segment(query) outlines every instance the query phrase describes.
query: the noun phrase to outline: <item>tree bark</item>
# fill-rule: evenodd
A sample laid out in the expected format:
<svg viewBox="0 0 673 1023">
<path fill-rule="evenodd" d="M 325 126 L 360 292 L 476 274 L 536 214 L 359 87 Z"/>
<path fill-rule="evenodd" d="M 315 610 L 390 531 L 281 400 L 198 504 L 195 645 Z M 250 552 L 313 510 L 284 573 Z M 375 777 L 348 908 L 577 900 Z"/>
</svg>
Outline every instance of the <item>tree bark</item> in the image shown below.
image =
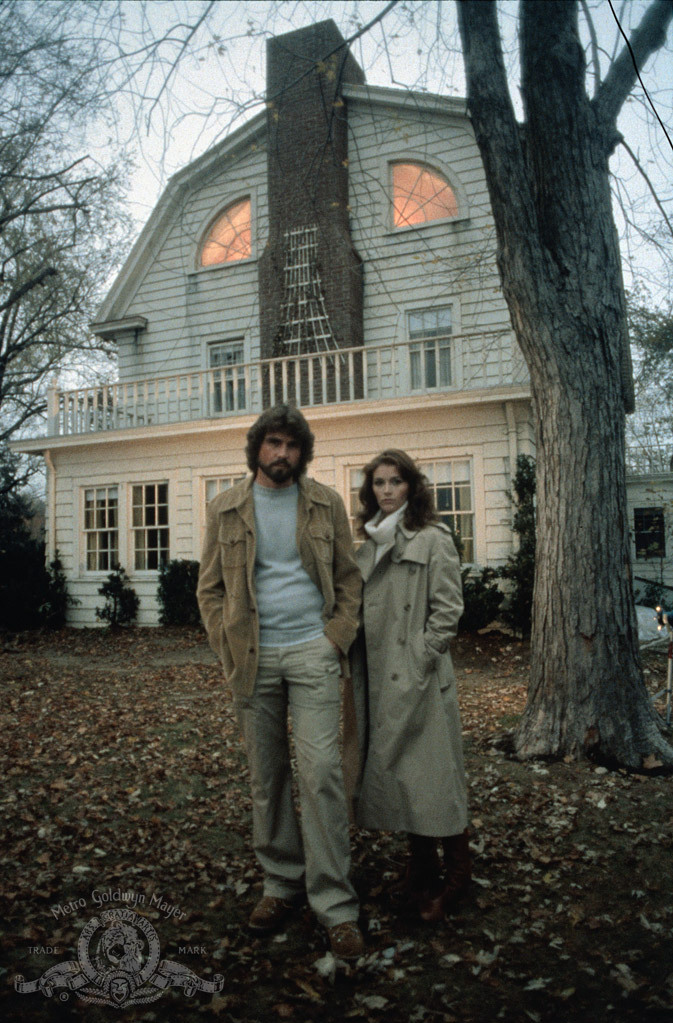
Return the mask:
<svg viewBox="0 0 673 1023">
<path fill-rule="evenodd" d="M 536 425 L 537 461 L 537 545 L 529 695 L 514 743 L 521 756 L 594 755 L 635 768 L 650 753 L 673 765 L 673 750 L 663 740 L 642 679 L 632 586 L 625 486 L 625 409 L 632 401 L 625 371 L 626 314 L 618 241 L 611 208 L 608 161 L 618 137 L 615 118 L 635 79 L 635 68 L 620 56 L 593 100 L 586 95 L 584 54 L 577 33 L 577 3 L 566 0 L 521 0 L 520 39 L 524 124 L 517 125 L 508 91 L 493 0 L 461 0 L 458 9 L 468 85 L 468 103 L 487 178 L 497 232 L 499 270 L 515 333 L 529 368 Z M 671 0 L 654 0 L 632 40 L 640 63 L 662 44 L 673 10 Z"/>
</svg>

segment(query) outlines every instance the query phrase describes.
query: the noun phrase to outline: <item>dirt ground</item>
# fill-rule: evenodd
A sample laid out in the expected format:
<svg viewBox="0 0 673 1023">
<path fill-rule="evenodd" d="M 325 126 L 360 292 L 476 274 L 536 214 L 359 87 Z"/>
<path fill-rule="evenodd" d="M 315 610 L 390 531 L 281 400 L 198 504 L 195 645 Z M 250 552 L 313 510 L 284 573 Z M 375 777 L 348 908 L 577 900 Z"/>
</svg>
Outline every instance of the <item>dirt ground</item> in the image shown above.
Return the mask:
<svg viewBox="0 0 673 1023">
<path fill-rule="evenodd" d="M 405 867 L 405 844 L 399 836 L 353 832 L 353 878 L 361 899 L 367 953 L 355 966 L 334 968 L 322 931 L 307 908 L 296 913 L 284 932 L 264 941 L 247 933 L 244 923 L 259 893 L 260 875 L 250 851 L 250 806 L 245 765 L 230 702 L 213 658 L 198 630 L 144 629 L 111 636 L 97 629 L 7 638 L 0 658 L 2 803 L 0 1012 L 10 1021 L 110 1020 L 251 1023 L 353 1019 L 405 1023 L 492 1021 L 673 1021 L 673 779 L 568 762 L 519 763 L 502 750 L 501 738 L 515 723 L 526 699 L 527 647 L 499 633 L 459 638 L 455 650 L 469 777 L 474 884 L 460 911 L 439 927 L 417 922 L 394 891 Z M 109 909 L 120 909 L 145 938 L 150 960 L 158 944 L 166 989 L 116 1005 L 96 1004 L 66 985 L 67 963 L 87 961 L 96 974 L 98 931 Z M 662 688 L 666 669 L 665 650 L 646 654 L 647 677 L 653 691 Z M 220 989 L 213 993 L 175 985 L 186 969 Z M 48 969 L 54 985 L 33 991 L 15 989 L 43 977 Z"/>
</svg>

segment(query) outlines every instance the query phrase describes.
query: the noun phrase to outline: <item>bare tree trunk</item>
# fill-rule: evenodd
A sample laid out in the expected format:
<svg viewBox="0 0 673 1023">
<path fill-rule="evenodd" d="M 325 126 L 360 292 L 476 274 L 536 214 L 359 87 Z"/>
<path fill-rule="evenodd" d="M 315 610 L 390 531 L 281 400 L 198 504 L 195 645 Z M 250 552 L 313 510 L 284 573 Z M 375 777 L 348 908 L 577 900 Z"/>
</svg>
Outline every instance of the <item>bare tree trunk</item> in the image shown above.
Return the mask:
<svg viewBox="0 0 673 1023">
<path fill-rule="evenodd" d="M 619 378 L 610 382 L 606 374 L 577 360 L 574 382 L 563 388 L 550 386 L 535 391 L 538 455 L 537 553 L 529 699 L 515 741 L 520 755 L 599 755 L 626 765 L 639 766 L 645 754 L 669 755 L 660 735 L 642 679 L 633 602 L 624 482 L 623 423 Z"/>
<path fill-rule="evenodd" d="M 673 751 L 662 739 L 642 680 L 631 578 L 625 486 L 625 410 L 632 402 L 626 352 L 625 306 L 618 245 L 610 201 L 608 160 L 617 139 L 616 114 L 633 84 L 634 68 L 619 58 L 593 101 L 585 95 L 584 57 L 578 38 L 576 4 L 563 0 L 522 0 L 520 35 L 525 123 L 516 124 L 508 92 L 493 2 L 461 0 L 459 16 L 468 83 L 468 103 L 485 167 L 498 236 L 498 264 L 515 332 L 530 371 L 536 423 L 537 451 L 537 536 L 530 686 L 527 705 L 515 738 L 520 755 L 596 755 L 635 767 L 650 753 L 673 764 Z M 631 42 L 637 59 L 643 60 L 662 43 L 673 10 L 669 0 L 655 0 Z"/>
</svg>

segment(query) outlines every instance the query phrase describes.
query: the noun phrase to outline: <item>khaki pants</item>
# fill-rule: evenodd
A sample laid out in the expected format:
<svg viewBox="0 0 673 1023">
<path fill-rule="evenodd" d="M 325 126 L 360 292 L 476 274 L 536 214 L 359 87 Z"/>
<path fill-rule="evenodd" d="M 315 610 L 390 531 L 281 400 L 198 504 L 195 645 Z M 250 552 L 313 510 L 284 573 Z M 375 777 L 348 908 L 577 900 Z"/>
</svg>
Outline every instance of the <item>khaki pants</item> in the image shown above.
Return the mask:
<svg viewBox="0 0 673 1023">
<path fill-rule="evenodd" d="M 236 712 L 245 742 L 251 779 L 253 810 L 253 849 L 265 873 L 264 894 L 294 900 L 306 888 L 308 900 L 319 921 L 327 927 L 358 919 L 358 900 L 349 878 L 350 850 L 347 809 L 338 743 L 340 700 L 338 655 L 327 638 L 323 637 L 292 647 L 261 647 L 258 673 L 252 697 L 236 700 Z M 301 831 L 292 799 L 290 758 L 288 739 L 288 709 L 292 722 L 301 812 Z"/>
</svg>

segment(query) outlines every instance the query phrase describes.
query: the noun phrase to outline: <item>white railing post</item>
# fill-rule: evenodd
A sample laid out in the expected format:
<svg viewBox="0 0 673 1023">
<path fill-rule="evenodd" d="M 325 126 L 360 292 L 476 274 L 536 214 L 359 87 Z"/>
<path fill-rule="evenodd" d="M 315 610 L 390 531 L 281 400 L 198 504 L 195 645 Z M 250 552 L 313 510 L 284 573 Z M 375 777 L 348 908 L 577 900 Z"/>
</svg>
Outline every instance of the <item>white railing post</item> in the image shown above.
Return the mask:
<svg viewBox="0 0 673 1023">
<path fill-rule="evenodd" d="M 48 388 L 47 397 L 48 435 L 55 436 L 61 432 L 59 429 L 59 410 L 60 400 L 58 390 L 58 377 L 52 377 Z M 65 429 L 62 430 L 65 434 Z"/>
<path fill-rule="evenodd" d="M 59 392 L 56 379 L 50 383 L 47 400 L 48 429 L 51 435 L 86 433 L 147 426 L 159 423 L 177 423 L 215 416 L 260 412 L 265 399 L 272 404 L 290 400 L 311 407 L 419 394 L 429 387 L 433 392 L 457 388 L 465 390 L 508 382 L 519 383 L 525 374 L 514 356 L 510 366 L 497 333 L 479 332 L 451 337 L 447 362 L 447 345 L 438 339 L 367 346 L 290 355 L 160 377 L 120 382 Z M 416 347 L 413 368 L 419 379 L 412 379 L 411 347 Z"/>
<path fill-rule="evenodd" d="M 287 381 L 288 375 L 287 371 L 288 367 L 287 360 L 283 359 L 281 363 L 282 382 L 281 401 L 283 402 L 287 402 L 288 392 L 288 385 Z"/>
</svg>

